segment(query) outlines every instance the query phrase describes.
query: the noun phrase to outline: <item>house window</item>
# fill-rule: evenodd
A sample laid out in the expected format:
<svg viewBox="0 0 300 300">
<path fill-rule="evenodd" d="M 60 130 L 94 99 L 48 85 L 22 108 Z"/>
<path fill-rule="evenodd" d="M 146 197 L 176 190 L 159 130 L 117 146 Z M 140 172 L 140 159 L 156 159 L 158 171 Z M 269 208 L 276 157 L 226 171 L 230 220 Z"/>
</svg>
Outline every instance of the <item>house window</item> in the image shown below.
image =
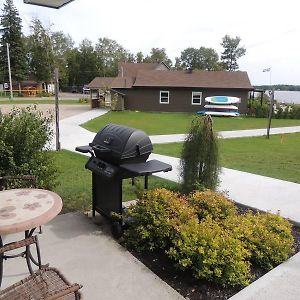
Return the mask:
<svg viewBox="0 0 300 300">
<path fill-rule="evenodd" d="M 160 104 L 169 104 L 169 91 L 160 91 Z"/>
<path fill-rule="evenodd" d="M 192 105 L 201 105 L 202 92 L 192 92 Z"/>
</svg>

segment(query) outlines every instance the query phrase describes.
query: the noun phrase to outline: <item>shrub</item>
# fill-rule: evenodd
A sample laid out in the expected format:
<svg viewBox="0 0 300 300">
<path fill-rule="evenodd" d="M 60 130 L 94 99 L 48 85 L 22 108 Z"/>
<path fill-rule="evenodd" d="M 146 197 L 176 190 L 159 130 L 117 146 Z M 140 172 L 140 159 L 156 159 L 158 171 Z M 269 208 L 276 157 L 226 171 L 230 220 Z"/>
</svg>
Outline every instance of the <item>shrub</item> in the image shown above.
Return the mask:
<svg viewBox="0 0 300 300">
<path fill-rule="evenodd" d="M 231 230 L 234 236 L 244 242 L 245 246 L 251 253 L 251 261 L 265 269 L 269 270 L 286 260 L 294 251 L 293 244 L 294 246 L 294 239 L 291 232 L 292 225 L 286 220 L 278 215 L 267 213 L 262 213 L 254 214 L 249 212 L 246 214 L 241 216 L 237 216 L 233 218 L 228 218 L 225 223 L 225 227 Z"/>
<path fill-rule="evenodd" d="M 137 203 L 136 205 L 130 207 L 125 213 L 124 219 L 128 221 L 128 228 L 125 230 L 124 235 L 126 245 L 139 251 L 144 250 L 164 249 L 169 245 L 173 231 L 175 225 L 196 217 L 193 209 L 188 206 L 186 200 L 178 194 L 164 189 L 158 189 L 145 192 L 141 199 Z"/>
<path fill-rule="evenodd" d="M 159 249 L 165 251 L 181 270 L 190 270 L 196 278 L 211 280 L 223 285 L 247 285 L 251 279 L 250 270 L 250 264 L 254 263 L 266 269 L 271 268 L 287 259 L 293 252 L 293 237 L 291 233 L 291 225 L 288 221 L 277 215 L 261 213 L 255 214 L 248 212 L 244 215 L 238 215 L 237 210 L 233 203 L 222 194 L 207 190 L 203 191 L 196 191 L 184 197 L 178 193 L 172 192 L 165 189 L 158 189 L 145 192 L 137 204 L 129 208 L 125 215 L 125 220 L 130 221 L 124 235 L 126 245 L 139 251 Z"/>
<path fill-rule="evenodd" d="M 188 193 L 196 189 L 206 188 L 215 189 L 219 181 L 218 177 L 220 168 L 219 165 L 219 158 L 217 137 L 213 131 L 212 120 L 210 116 L 201 117 L 197 116 L 193 119 L 191 126 L 190 131 L 183 145 L 181 156 L 181 173 L 183 182 L 182 185 L 182 189 L 184 193 Z"/>
<path fill-rule="evenodd" d="M 219 221 L 224 219 L 230 216 L 236 215 L 237 211 L 235 206 L 233 202 L 227 198 L 221 193 L 214 192 L 210 190 L 203 191 L 196 191 L 188 195 L 188 201 L 189 203 L 195 210 L 200 221 L 210 215 L 214 220 Z"/>
<path fill-rule="evenodd" d="M 89 102 L 89 98 L 85 98 L 87 97 L 83 98 L 79 98 L 78 102 L 81 103 L 88 103 Z"/>
<path fill-rule="evenodd" d="M 42 91 L 38 93 L 35 95 L 38 97 L 48 97 L 52 96 L 52 94 L 45 91 Z"/>
<path fill-rule="evenodd" d="M 50 189 L 55 185 L 56 169 L 53 162 L 53 158 L 49 154 L 45 145 L 49 143 L 52 135 L 51 122 L 52 118 L 44 116 L 41 112 L 37 111 L 36 107 L 27 107 L 29 108 L 21 109 L 15 108 L 8 114 L 0 114 L 0 175 L 33 175 L 37 176 L 38 183 L 38 187 Z"/>
<path fill-rule="evenodd" d="M 203 279 L 212 280 L 224 286 L 245 285 L 249 284 L 250 274 L 250 263 L 246 260 L 250 253 L 244 246 L 242 242 L 231 236 L 230 232 L 226 230 L 216 222 L 209 216 L 200 222 L 193 220 L 181 225 L 177 228 L 177 235 L 172 239 L 173 246 L 167 252 L 171 259 L 175 260 L 181 269 L 191 269 L 193 274 L 196 278 Z"/>
</svg>

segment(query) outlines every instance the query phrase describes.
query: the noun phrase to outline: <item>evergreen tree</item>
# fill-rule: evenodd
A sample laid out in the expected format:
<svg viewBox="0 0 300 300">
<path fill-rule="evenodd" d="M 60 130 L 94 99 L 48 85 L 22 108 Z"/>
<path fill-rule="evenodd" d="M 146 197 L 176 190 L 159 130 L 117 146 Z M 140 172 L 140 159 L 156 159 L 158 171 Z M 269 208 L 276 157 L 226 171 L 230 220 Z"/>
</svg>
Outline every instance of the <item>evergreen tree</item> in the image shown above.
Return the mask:
<svg viewBox="0 0 300 300">
<path fill-rule="evenodd" d="M 219 181 L 218 177 L 220 168 L 219 165 L 219 159 L 217 137 L 213 131 L 212 120 L 210 116 L 201 117 L 195 116 L 192 122 L 190 131 L 184 143 L 181 155 L 181 165 L 182 189 L 184 193 L 188 193 L 194 190 L 204 188 L 215 189 Z"/>
<path fill-rule="evenodd" d="M 230 71 L 234 71 L 238 69 L 239 67 L 237 61 L 240 57 L 241 57 L 246 54 L 246 49 L 243 47 L 239 47 L 239 42 L 240 44 L 241 39 L 240 37 L 232 38 L 228 35 L 227 36 L 226 34 L 222 40 L 221 46 L 225 49 L 224 50 L 221 55 L 221 60 L 226 70 Z"/>
<path fill-rule="evenodd" d="M 7 47 L 7 43 L 9 44 L 10 60 L 12 80 L 18 81 L 25 79 L 27 67 L 26 61 L 26 57 L 24 43 L 22 33 L 22 28 L 21 19 L 17 10 L 14 5 L 12 0 L 6 0 L 6 3 L 4 3 L 0 24 L 0 31 L 1 35 L 0 44 L 0 81 L 8 81 L 8 70 Z"/>
</svg>

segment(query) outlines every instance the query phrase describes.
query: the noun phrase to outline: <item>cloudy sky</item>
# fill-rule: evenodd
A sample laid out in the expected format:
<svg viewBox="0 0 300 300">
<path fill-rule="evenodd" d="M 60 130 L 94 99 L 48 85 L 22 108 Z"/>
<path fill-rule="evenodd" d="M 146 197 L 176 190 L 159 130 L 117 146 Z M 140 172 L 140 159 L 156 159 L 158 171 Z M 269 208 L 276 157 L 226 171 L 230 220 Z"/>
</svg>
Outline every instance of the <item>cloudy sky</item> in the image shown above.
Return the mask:
<svg viewBox="0 0 300 300">
<path fill-rule="evenodd" d="M 294 84 L 300 85 L 300 26 L 299 17 L 300 1 L 296 0 L 274 1 L 254 0 L 250 1 L 232 0 L 211 0 L 207 1 L 193 0 L 154 0 L 150 1 L 134 0 L 111 0 L 107 1 L 97 0 L 77 0 L 58 10 L 24 4 L 22 0 L 13 0 L 23 21 L 25 35 L 30 32 L 28 26 L 32 17 L 38 17 L 46 25 L 53 24 L 53 30 L 60 30 L 70 34 L 77 44 L 86 37 L 96 44 L 99 37 L 107 37 L 115 40 L 125 48 L 134 53 L 141 51 L 147 56 L 152 47 L 165 48 L 168 55 L 173 61 L 186 47 L 212 47 L 220 54 L 223 48 L 219 45 L 226 34 L 232 37 L 238 36 L 242 39 L 241 44 L 247 51 L 245 56 L 239 60 L 240 70 L 247 71 L 253 85 L 267 84 L 271 83 Z M 271 73 L 263 73 L 262 69 L 271 67 Z M 2 8 L 4 0 L 0 0 Z"/>
</svg>

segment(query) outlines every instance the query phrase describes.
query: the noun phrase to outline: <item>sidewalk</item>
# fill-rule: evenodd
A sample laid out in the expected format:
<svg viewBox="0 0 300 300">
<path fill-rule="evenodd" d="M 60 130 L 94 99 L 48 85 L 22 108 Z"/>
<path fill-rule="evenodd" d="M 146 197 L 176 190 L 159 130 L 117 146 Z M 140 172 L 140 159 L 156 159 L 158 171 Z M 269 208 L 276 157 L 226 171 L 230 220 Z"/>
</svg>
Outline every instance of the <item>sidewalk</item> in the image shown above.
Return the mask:
<svg viewBox="0 0 300 300">
<path fill-rule="evenodd" d="M 71 283 L 77 282 L 83 285 L 82 292 L 84 300 L 121 300 L 125 299 L 136 300 L 151 300 L 155 299 L 174 300 L 183 300 L 184 298 L 158 277 L 121 246 L 111 237 L 110 228 L 107 223 L 101 216 L 97 216 L 93 221 L 86 216 L 80 213 L 67 213 L 69 214 L 60 215 L 43 227 L 43 234 L 38 235 L 41 251 L 42 263 L 49 263 L 51 267 L 59 269 Z M 25 259 L 21 258 L 4 261 L 4 272 L 2 289 L 29 275 Z M 23 234 L 16 236 L 10 235 L 3 241 L 6 243 L 10 241 L 17 240 L 18 236 L 23 237 Z M 33 254 L 35 250 L 33 246 Z"/>
<path fill-rule="evenodd" d="M 218 136 L 225 139 L 229 138 L 252 137 L 259 136 L 263 136 L 267 134 L 266 129 L 253 129 L 252 130 L 248 130 L 226 131 L 222 131 L 218 132 Z M 174 134 L 172 135 L 160 135 L 150 136 L 150 138 L 153 144 L 173 143 L 174 142 L 183 142 L 185 139 L 186 135 L 184 134 Z M 290 127 L 272 128 L 270 130 L 270 135 L 279 134 L 293 133 L 300 132 L 300 126 L 294 126 Z"/>
</svg>

